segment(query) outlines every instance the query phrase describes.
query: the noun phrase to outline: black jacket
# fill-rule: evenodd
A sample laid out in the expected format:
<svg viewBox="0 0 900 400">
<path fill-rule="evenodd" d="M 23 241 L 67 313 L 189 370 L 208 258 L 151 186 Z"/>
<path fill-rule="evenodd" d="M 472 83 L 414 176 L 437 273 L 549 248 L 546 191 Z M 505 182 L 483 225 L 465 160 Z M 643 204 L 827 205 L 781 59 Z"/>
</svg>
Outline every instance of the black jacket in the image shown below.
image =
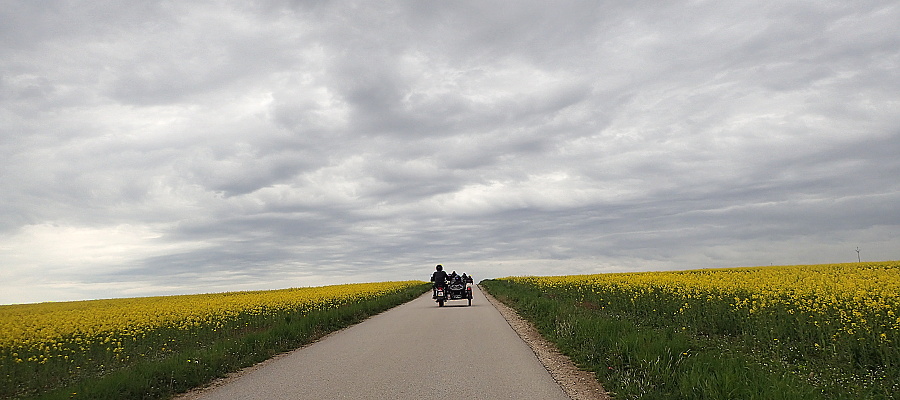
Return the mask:
<svg viewBox="0 0 900 400">
<path fill-rule="evenodd" d="M 447 280 L 448 276 L 447 272 L 440 270 L 442 271 L 435 271 L 432 276 L 431 279 L 435 286 L 441 286 L 445 285 L 445 281 Z"/>
</svg>

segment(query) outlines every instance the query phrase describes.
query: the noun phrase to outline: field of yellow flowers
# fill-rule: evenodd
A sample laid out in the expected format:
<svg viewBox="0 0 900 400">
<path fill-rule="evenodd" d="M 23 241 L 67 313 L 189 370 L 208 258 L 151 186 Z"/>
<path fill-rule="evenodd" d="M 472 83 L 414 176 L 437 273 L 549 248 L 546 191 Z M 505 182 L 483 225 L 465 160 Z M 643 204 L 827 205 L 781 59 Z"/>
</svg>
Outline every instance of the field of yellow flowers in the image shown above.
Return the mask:
<svg viewBox="0 0 900 400">
<path fill-rule="evenodd" d="M 425 292 L 426 285 L 419 281 L 358 284 L 262 291 L 31 304 L 0 306 L 0 398 L 30 396 L 134 366 L 165 362 L 175 359 L 207 369 L 213 375 L 220 375 L 231 367 L 210 364 L 212 358 L 234 356 L 203 353 L 215 344 L 231 348 L 225 352 L 233 353 L 243 348 L 250 353 L 283 351 L 281 347 L 308 340 L 308 336 L 322 333 L 364 316 L 369 307 L 374 313 Z M 393 295 L 390 305 L 372 305 Z M 156 388 L 158 392 L 171 392 L 177 388 Z M 349 310 L 345 315 L 334 310 Z M 74 391 L 65 398 L 78 396 Z"/>
<path fill-rule="evenodd" d="M 502 286 L 536 294 L 533 303 L 519 301 L 519 307 L 537 316 L 540 302 L 547 299 L 570 306 L 569 311 L 554 310 L 544 323 L 547 334 L 563 339 L 577 334 L 580 325 L 588 325 L 584 318 L 602 318 L 633 323 L 632 329 L 656 332 L 661 336 L 649 342 L 672 340 L 678 343 L 663 349 L 649 361 L 623 353 L 624 343 L 613 340 L 600 345 L 596 337 L 573 347 L 589 348 L 602 378 L 626 381 L 645 380 L 641 384 L 659 390 L 658 395 L 670 389 L 689 398 L 697 395 L 699 383 L 653 381 L 644 369 L 660 368 L 652 363 L 667 359 L 660 373 L 687 365 L 700 348 L 714 347 L 722 354 L 741 354 L 774 373 L 789 372 L 796 384 L 809 385 L 818 393 L 839 399 L 843 390 L 851 391 L 846 398 L 891 398 L 900 391 L 900 268 L 900 261 L 886 262 L 819 265 L 808 265 L 545 277 L 513 277 L 481 283 L 491 291 L 515 298 L 512 292 L 504 292 Z M 740 373 L 723 379 L 746 380 Z M 681 388 L 659 389 L 667 384 Z M 698 381 L 716 378 L 699 376 Z M 621 389 L 639 392 L 646 389 Z"/>
</svg>

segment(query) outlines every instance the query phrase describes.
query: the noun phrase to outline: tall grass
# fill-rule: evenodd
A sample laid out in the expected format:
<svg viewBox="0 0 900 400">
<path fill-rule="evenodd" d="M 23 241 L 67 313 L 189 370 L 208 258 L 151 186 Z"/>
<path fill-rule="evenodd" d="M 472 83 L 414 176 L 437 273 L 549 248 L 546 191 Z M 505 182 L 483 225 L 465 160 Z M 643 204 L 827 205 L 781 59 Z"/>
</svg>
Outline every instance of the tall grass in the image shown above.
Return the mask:
<svg viewBox="0 0 900 400">
<path fill-rule="evenodd" d="M 5 346 L 0 348 L 0 398 L 43 399 L 164 399 L 275 355 L 301 346 L 325 335 L 414 298 L 426 291 L 429 286 L 421 282 L 398 282 L 295 289 L 280 291 L 247 292 L 206 295 L 114 300 L 83 304 L 55 304 L 12 306 L 0 310 L 1 327 L 6 328 Z M 99 315 L 122 315 L 119 321 L 97 321 L 98 327 L 90 332 L 76 331 L 58 335 L 64 320 L 77 317 L 65 312 L 52 312 L 43 321 L 47 329 L 13 329 L 15 322 L 5 317 L 36 307 L 73 307 L 84 313 Z M 119 309 L 116 305 L 143 304 L 147 310 L 162 310 L 194 303 L 192 309 L 172 310 L 172 317 L 160 319 L 158 315 L 147 315 L 139 321 L 134 319 L 142 313 L 130 313 L 128 307 Z M 10 340 L 10 330 L 20 334 L 18 341 Z M 208 314 L 199 313 L 205 306 L 211 306 Z M 46 321 L 58 321 L 55 325 Z"/>
<path fill-rule="evenodd" d="M 883 263 L 776 267 L 557 277 L 525 277 L 483 281 L 482 285 L 492 294 L 511 305 L 536 324 L 541 332 L 584 367 L 595 371 L 601 382 L 619 398 L 701 399 L 872 399 L 893 398 L 900 390 L 900 351 L 895 344 L 900 340 L 900 320 L 893 312 L 900 303 L 900 262 Z"/>
</svg>

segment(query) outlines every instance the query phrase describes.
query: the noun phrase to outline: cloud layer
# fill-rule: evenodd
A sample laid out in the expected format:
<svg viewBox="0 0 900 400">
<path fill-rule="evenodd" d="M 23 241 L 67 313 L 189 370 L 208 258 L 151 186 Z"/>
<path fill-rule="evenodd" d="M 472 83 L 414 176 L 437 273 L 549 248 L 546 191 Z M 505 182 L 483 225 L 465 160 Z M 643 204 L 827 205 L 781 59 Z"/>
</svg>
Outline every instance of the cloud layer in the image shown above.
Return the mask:
<svg viewBox="0 0 900 400">
<path fill-rule="evenodd" d="M 857 245 L 866 260 L 900 259 L 900 52 L 900 7 L 895 1 L 827 2 L 786 1 L 763 6 L 740 2 L 587 2 L 491 4 L 480 2 L 149 2 L 142 4 L 46 1 L 17 3 L 0 10 L 0 206 L 0 303 L 255 289 L 377 280 L 425 279 L 436 262 L 481 278 L 519 274 L 559 274 L 658 269 L 855 261 Z"/>
</svg>

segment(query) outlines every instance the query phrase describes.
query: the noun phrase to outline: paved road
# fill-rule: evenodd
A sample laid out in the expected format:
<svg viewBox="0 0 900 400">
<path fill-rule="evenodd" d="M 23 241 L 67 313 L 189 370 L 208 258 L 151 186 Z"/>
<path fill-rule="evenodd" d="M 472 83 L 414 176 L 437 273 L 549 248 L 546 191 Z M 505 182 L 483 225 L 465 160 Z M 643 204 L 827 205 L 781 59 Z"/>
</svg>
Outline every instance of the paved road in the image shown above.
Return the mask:
<svg viewBox="0 0 900 400">
<path fill-rule="evenodd" d="M 451 301 L 441 309 L 430 299 L 430 292 L 419 298 L 331 336 L 319 342 L 267 363 L 224 385 L 210 389 L 193 398 L 206 400 L 257 399 L 417 399 L 440 398 L 491 399 L 568 399 L 528 347 L 515 333 L 499 313 L 477 290 L 471 308 L 462 301 Z"/>
</svg>

